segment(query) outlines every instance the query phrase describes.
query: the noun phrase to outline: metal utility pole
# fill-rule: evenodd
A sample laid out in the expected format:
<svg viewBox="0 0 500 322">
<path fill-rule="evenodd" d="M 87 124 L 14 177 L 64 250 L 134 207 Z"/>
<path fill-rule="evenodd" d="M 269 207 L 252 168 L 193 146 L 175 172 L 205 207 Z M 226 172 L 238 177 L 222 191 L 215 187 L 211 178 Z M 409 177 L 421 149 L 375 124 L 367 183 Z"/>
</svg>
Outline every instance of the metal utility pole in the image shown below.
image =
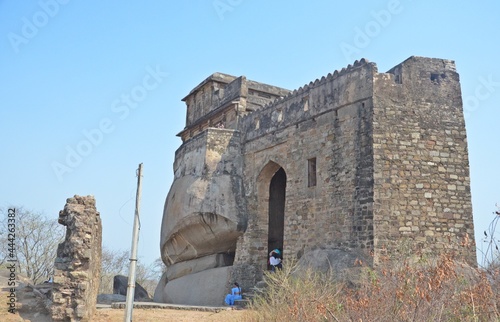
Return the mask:
<svg viewBox="0 0 500 322">
<path fill-rule="evenodd" d="M 141 194 L 142 163 L 140 163 L 137 171 L 138 181 L 137 186 L 136 201 L 134 221 L 133 230 L 133 234 L 131 250 L 130 265 L 129 272 L 127 293 L 126 302 L 126 312 L 124 322 L 132 322 L 132 317 L 133 305 L 135 290 L 137 255 L 137 247 L 139 235 L 140 226 L 139 213 L 139 209 Z"/>
</svg>

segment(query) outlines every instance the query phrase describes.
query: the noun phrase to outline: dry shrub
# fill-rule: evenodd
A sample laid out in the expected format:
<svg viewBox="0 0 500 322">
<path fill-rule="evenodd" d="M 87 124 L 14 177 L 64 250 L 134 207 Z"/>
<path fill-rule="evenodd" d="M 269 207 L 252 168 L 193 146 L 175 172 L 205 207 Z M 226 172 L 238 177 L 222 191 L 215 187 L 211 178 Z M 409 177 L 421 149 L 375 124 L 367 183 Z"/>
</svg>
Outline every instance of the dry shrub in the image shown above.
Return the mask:
<svg viewBox="0 0 500 322">
<path fill-rule="evenodd" d="M 358 290 L 350 290 L 346 299 L 346 304 L 349 321 L 496 321 L 499 316 L 496 306 L 494 294 L 485 273 L 455 261 L 451 255 L 442 255 L 436 262 L 426 261 L 411 264 L 406 260 L 400 265 L 391 264 L 376 271 L 370 270 L 367 278 Z"/>
<path fill-rule="evenodd" d="M 325 277 L 325 274 L 316 273 L 311 270 L 301 272 L 300 275 L 293 273 L 296 267 L 293 263 L 288 263 L 284 268 L 273 273 L 269 272 L 265 273 L 265 279 L 267 286 L 264 292 L 257 294 L 250 305 L 250 310 L 245 320 L 250 321 L 337 321 L 339 315 L 342 310 L 342 306 L 340 298 L 342 287 L 340 287 L 333 281 Z"/>
<path fill-rule="evenodd" d="M 410 264 L 408 259 L 399 263 L 387 262 L 376 269 L 366 269 L 359 285 L 355 288 L 349 288 L 323 274 L 305 271 L 300 276 L 292 273 L 295 268 L 291 265 L 278 272 L 265 274 L 265 279 L 268 286 L 264 292 L 253 299 L 246 321 L 351 321 L 355 322 L 378 321 L 412 321 L 416 322 L 441 321 L 499 321 L 500 317 L 497 307 L 499 299 L 498 289 L 499 281 L 498 276 L 488 275 L 483 271 L 455 261 L 451 255 L 443 255 L 434 261 L 426 260 Z"/>
</svg>

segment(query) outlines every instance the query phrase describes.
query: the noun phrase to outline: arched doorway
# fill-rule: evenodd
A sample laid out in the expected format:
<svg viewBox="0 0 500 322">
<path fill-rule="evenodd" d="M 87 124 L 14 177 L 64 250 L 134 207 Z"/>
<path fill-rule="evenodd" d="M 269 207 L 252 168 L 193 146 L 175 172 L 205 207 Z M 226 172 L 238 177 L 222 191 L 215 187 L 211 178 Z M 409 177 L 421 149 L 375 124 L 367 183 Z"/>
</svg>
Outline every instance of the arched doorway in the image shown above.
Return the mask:
<svg viewBox="0 0 500 322">
<path fill-rule="evenodd" d="M 284 229 L 284 217 L 286 193 L 286 174 L 283 168 L 280 167 L 278 171 L 274 175 L 271 180 L 269 186 L 269 199 L 268 216 L 269 220 L 268 225 L 268 253 L 272 250 L 277 248 L 283 251 Z"/>
</svg>

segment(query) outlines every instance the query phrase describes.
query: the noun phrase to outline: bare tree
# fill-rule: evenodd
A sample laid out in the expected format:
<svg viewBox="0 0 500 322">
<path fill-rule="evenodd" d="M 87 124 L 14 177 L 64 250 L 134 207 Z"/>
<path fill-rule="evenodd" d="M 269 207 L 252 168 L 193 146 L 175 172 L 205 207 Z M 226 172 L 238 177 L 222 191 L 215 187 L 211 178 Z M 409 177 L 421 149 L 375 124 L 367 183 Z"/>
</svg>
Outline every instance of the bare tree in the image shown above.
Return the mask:
<svg viewBox="0 0 500 322">
<path fill-rule="evenodd" d="M 493 212 L 494 217 L 489 226 L 488 231 L 484 230 L 484 235 L 483 242 L 487 244 L 486 251 L 483 252 L 483 261 L 482 266 L 489 270 L 497 270 L 500 266 L 500 234 L 497 230 L 497 226 L 500 220 L 500 207 L 497 203 L 497 210 Z"/>
<path fill-rule="evenodd" d="M 46 278 L 53 273 L 54 265 L 58 244 L 62 241 L 64 233 L 63 227 L 59 225 L 56 219 L 49 219 L 43 213 L 26 210 L 22 207 L 11 207 L 15 212 L 15 226 L 13 238 L 14 247 L 13 249 L 17 260 L 16 265 L 20 274 L 23 274 L 30 279 L 36 284 Z M 7 236 L 6 232 L 9 210 L 1 209 L 3 223 L 0 229 L 2 236 Z M 9 254 L 10 250 L 5 247 L 0 247 L 0 257 L 4 260 Z M 6 246 L 4 241 L 2 246 Z"/>
<path fill-rule="evenodd" d="M 102 260 L 101 281 L 99 291 L 100 294 L 109 294 L 113 293 L 113 278 L 117 275 L 123 275 L 128 276 L 129 266 L 129 252 L 127 251 L 111 250 L 103 246 L 102 255 Z M 136 267 L 136 282 L 142 286 L 147 290 L 148 294 L 152 296 L 162 274 L 162 270 L 164 266 L 160 259 L 158 259 L 150 265 L 145 265 L 139 260 Z"/>
<path fill-rule="evenodd" d="M 127 251 L 113 251 L 103 246 L 102 251 L 101 281 L 100 283 L 99 292 L 101 294 L 113 294 L 113 279 L 115 275 L 125 275 L 128 270 L 129 255 Z"/>
<path fill-rule="evenodd" d="M 152 296 L 160 279 L 163 272 L 163 266 L 166 270 L 166 268 L 160 258 L 159 258 L 149 265 L 144 265 L 139 261 L 137 265 L 136 274 L 136 279 L 137 283 L 144 287 L 147 291 L 150 296 Z M 157 262 L 161 262 L 162 266 L 160 267 Z"/>
</svg>

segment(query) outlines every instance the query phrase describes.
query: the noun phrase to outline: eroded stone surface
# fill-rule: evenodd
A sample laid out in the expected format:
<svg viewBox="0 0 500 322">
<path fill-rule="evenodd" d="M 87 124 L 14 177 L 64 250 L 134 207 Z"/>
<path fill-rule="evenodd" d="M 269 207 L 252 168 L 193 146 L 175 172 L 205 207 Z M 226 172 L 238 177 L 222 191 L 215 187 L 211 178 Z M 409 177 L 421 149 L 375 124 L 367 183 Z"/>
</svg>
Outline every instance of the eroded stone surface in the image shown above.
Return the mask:
<svg viewBox="0 0 500 322">
<path fill-rule="evenodd" d="M 234 258 L 235 257 L 227 254 L 214 254 L 187 261 L 180 262 L 169 266 L 167 272 L 166 272 L 168 280 L 172 280 L 185 275 L 192 274 L 208 269 L 219 267 L 230 266 L 233 262 Z"/>
<path fill-rule="evenodd" d="M 100 278 L 102 249 L 102 230 L 100 216 L 96 209 L 94 196 L 76 196 L 68 198 L 65 207 L 59 214 L 58 222 L 66 227 L 66 236 L 64 241 L 58 246 L 55 264 L 54 280 L 51 301 L 52 299 L 51 313 L 53 321 L 90 321 L 95 312 Z"/>
<path fill-rule="evenodd" d="M 196 303 L 196 305 L 211 306 L 223 306 L 225 296 L 229 291 L 231 267 L 229 266 L 210 269 L 181 277 L 169 282 L 163 288 L 164 302 L 174 304 L 189 304 Z"/>
</svg>

